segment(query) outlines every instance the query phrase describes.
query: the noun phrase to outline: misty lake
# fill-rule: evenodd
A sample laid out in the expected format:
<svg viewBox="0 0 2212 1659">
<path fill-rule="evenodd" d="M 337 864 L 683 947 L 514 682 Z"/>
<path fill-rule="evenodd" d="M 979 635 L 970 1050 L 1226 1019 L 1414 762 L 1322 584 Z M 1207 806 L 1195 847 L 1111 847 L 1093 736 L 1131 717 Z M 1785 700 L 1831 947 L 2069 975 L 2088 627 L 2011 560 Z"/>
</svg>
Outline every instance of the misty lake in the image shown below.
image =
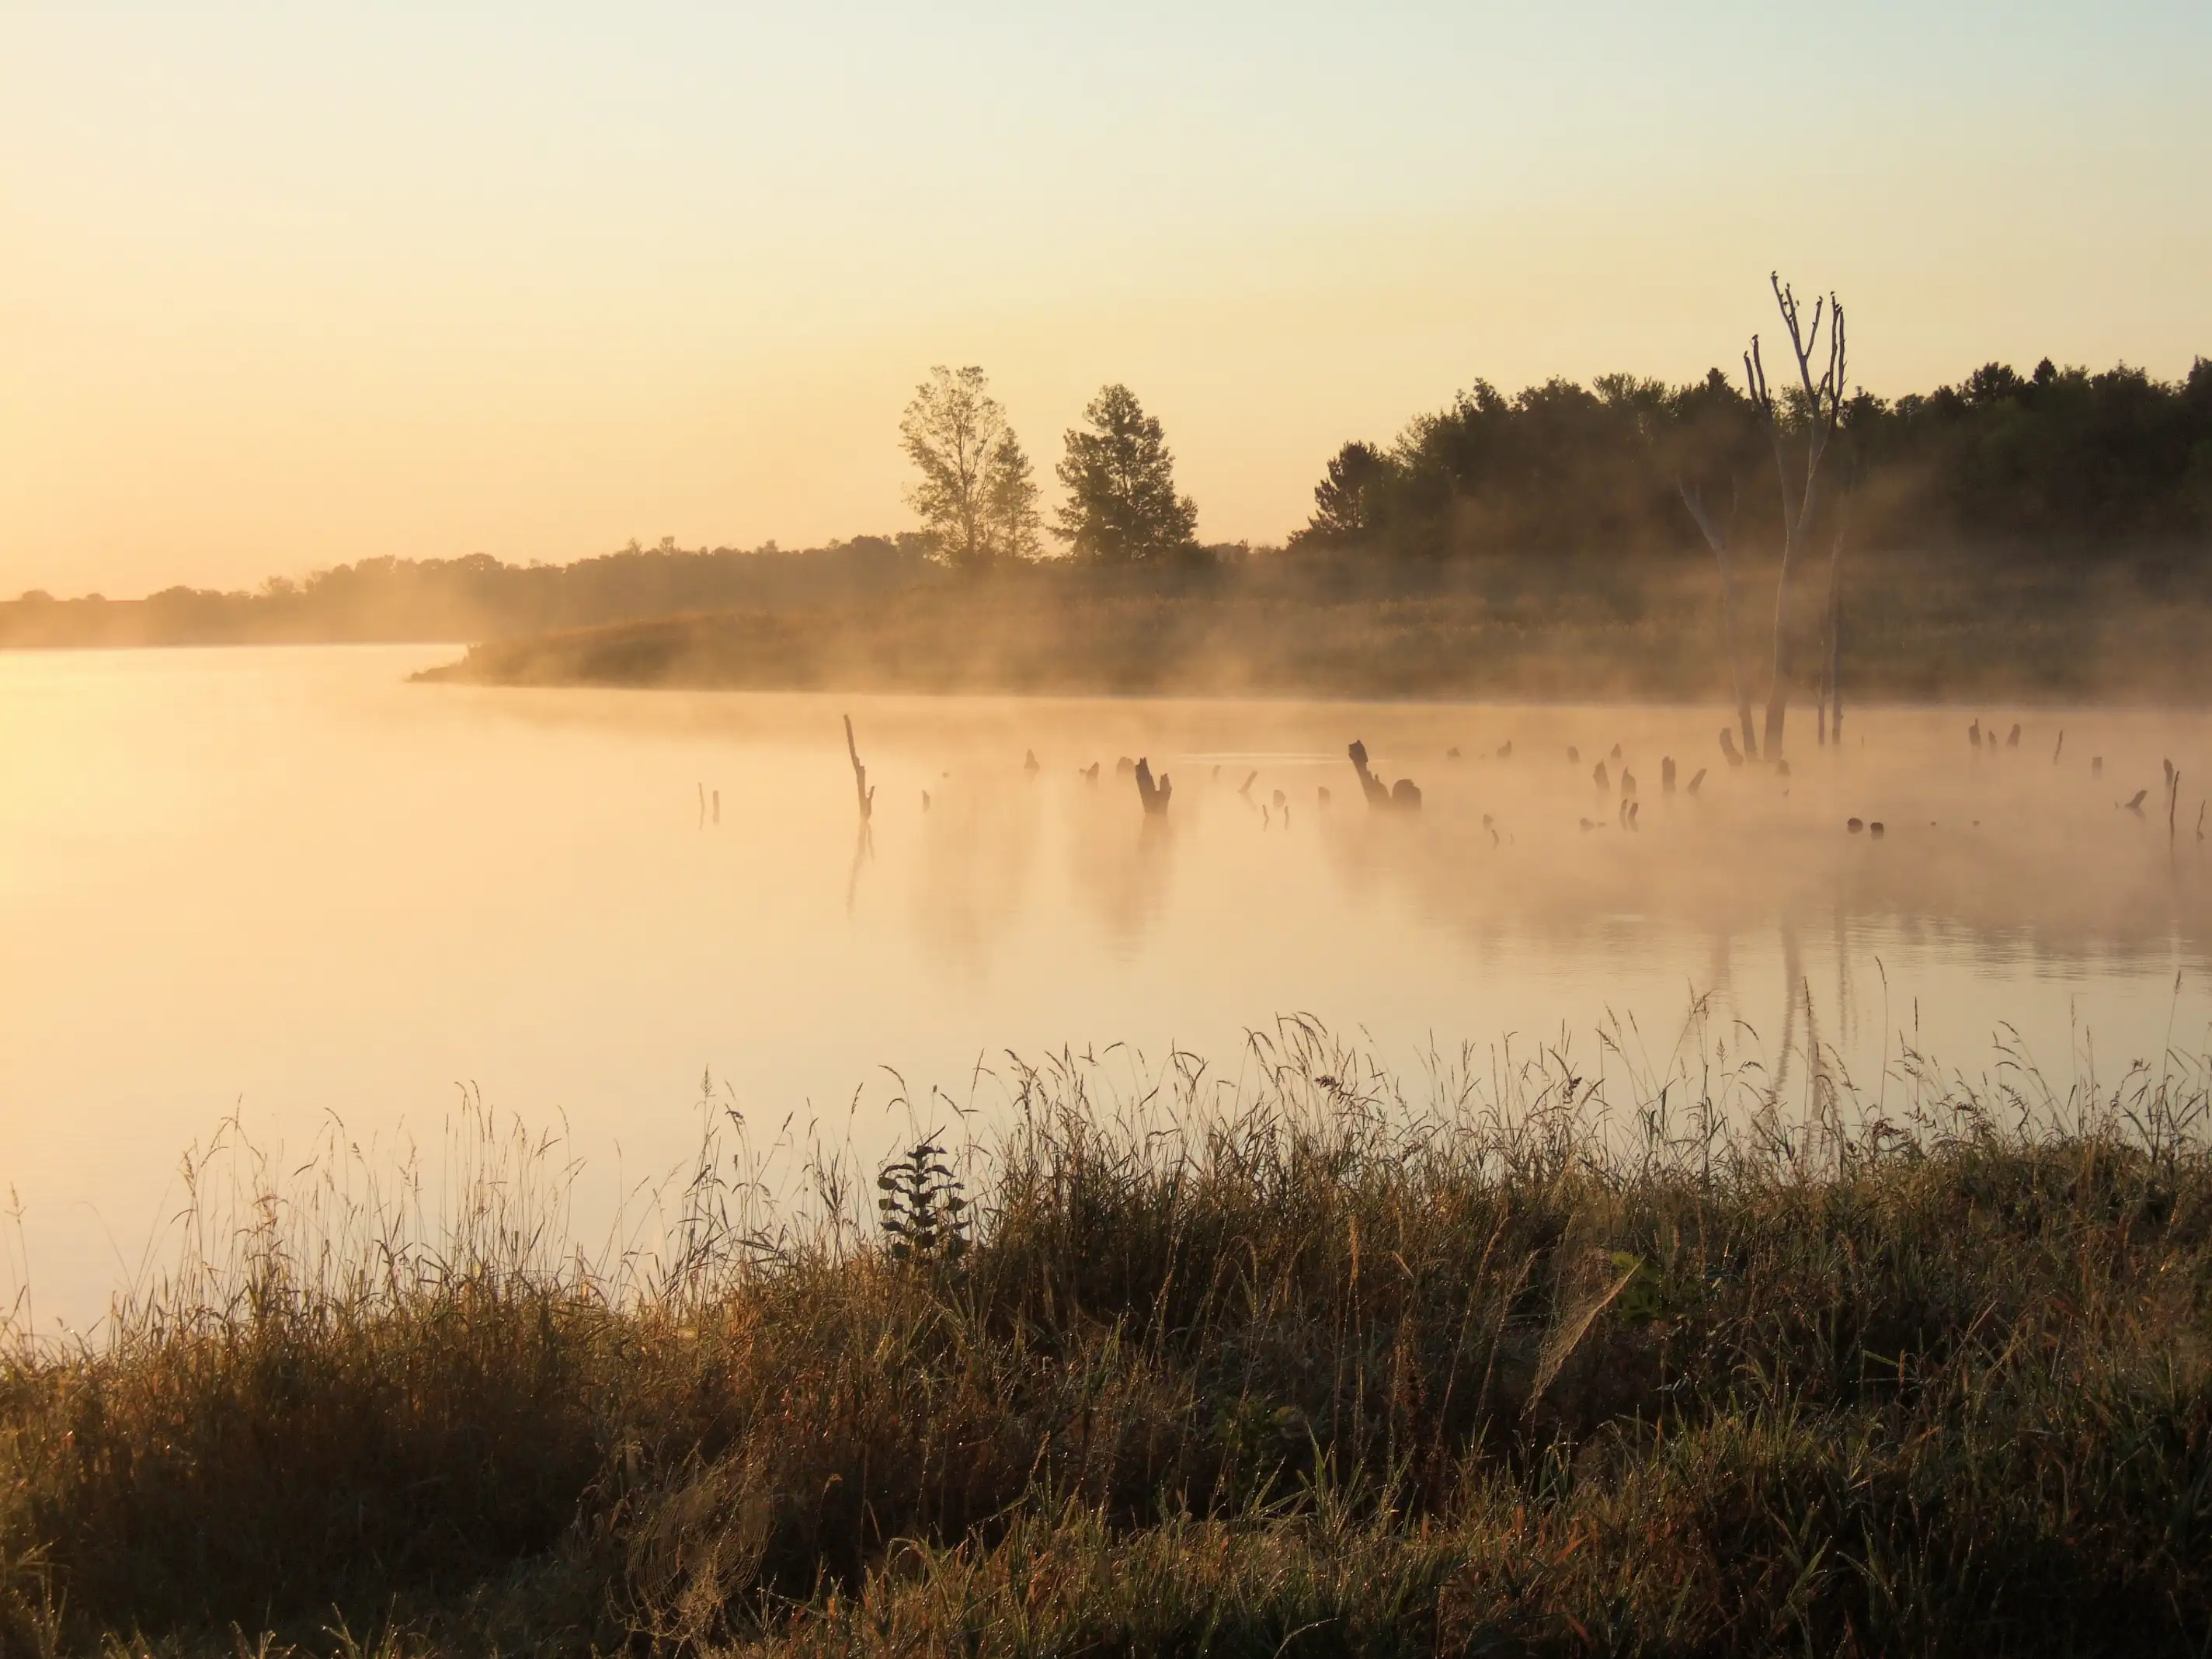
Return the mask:
<svg viewBox="0 0 2212 1659">
<path fill-rule="evenodd" d="M 2059 1082 L 2212 1044 L 2204 793 L 2212 793 L 2212 724 L 2198 714 L 1988 708 L 1853 710 L 1842 745 L 1816 748 L 1809 714 L 1793 714 L 1791 776 L 1723 761 L 1718 709 L 499 691 L 406 683 L 454 647 L 18 653 L 0 657 L 0 1175 L 15 1196 L 9 1291 L 28 1273 L 40 1324 L 85 1322 L 164 1251 L 184 1155 L 234 1114 L 255 1143 L 299 1161 L 328 1135 L 375 1150 L 438 1140 L 463 1095 L 556 1132 L 584 1170 L 582 1214 L 673 1169 L 696 1141 L 702 1079 L 769 1135 L 804 1124 L 871 1158 L 912 1132 L 1000 1102 L 1006 1051 L 1099 1050 L 1136 1084 L 1184 1048 L 1234 1073 L 1248 1032 L 1303 1012 L 1365 1044 L 1410 1080 L 1463 1045 L 1569 1043 L 1601 1066 L 1608 1020 L 1665 1059 L 1700 996 L 1711 998 L 1698 1041 L 1822 1046 L 1831 1067 L 1870 1087 L 1899 1041 L 1975 1077 L 2023 1054 Z M 1353 738 L 1426 795 L 1418 815 L 1370 811 L 1344 754 Z M 1171 811 L 1148 820 L 1116 761 L 1128 756 L 1173 777 Z M 863 841 L 840 715 L 850 713 L 878 798 Z M 2170 831 L 2162 762 L 2182 773 Z M 1636 778 L 1634 826 L 1621 812 L 1621 771 Z"/>
</svg>

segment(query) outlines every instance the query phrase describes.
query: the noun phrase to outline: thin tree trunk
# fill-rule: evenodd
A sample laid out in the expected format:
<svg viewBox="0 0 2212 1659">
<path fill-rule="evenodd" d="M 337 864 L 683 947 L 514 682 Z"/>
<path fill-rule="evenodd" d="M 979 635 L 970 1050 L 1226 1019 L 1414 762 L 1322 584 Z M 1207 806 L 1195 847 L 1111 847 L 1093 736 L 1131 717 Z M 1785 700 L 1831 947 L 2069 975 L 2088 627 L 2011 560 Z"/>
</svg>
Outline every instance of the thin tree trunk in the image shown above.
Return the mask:
<svg viewBox="0 0 2212 1659">
<path fill-rule="evenodd" d="M 1747 756 L 1755 759 L 1759 752 L 1751 705 L 1745 678 L 1738 631 L 1736 590 L 1725 529 L 1715 525 L 1705 509 L 1699 491 L 1678 477 L 1676 483 L 1679 495 L 1715 555 L 1721 580 L 1723 633 L 1743 745 Z"/>
<path fill-rule="evenodd" d="M 1765 755 L 1774 760 L 1783 757 L 1791 656 L 1787 606 L 1790 575 L 1805 527 L 1809 524 L 1817 464 L 1817 453 L 1808 460 L 1805 486 L 1797 514 L 1790 514 L 1788 472 L 1779 426 L 1773 429 L 1773 441 L 1784 502 L 1784 544 L 1777 582 L 1770 688 L 1765 713 Z"/>
<path fill-rule="evenodd" d="M 845 732 L 848 739 L 848 753 L 854 774 L 860 821 L 865 825 L 872 819 L 873 788 L 867 784 L 866 769 L 858 754 L 853 724 L 848 714 L 843 717 Z"/>
<path fill-rule="evenodd" d="M 1824 453 L 1838 424 L 1846 367 L 1843 310 L 1829 295 L 1825 307 L 1830 320 L 1827 370 L 1816 385 L 1811 372 L 1811 360 L 1820 341 L 1824 305 L 1817 297 L 1808 329 L 1803 328 L 1794 293 L 1775 276 L 1770 279 L 1796 361 L 1805 404 L 1806 441 L 1802 488 L 1794 495 L 1781 416 L 1768 387 L 1756 335 L 1744 360 L 1748 390 L 1767 429 L 1774 450 L 1783 511 L 1784 544 L 1777 584 L 1771 673 L 1765 721 L 1766 757 L 1782 759 L 1792 637 L 1788 624 L 1788 583 L 1797 552 L 1804 545 L 1815 519 L 1820 470 Z"/>
<path fill-rule="evenodd" d="M 1843 725 L 1843 706 L 1840 687 L 1840 637 L 1842 617 L 1840 574 L 1841 560 L 1847 533 L 1852 495 L 1848 479 L 1839 502 L 1832 549 L 1826 607 L 1826 655 L 1824 692 L 1827 713 L 1826 727 L 1835 741 L 1840 744 Z"/>
<path fill-rule="evenodd" d="M 1744 750 L 1747 757 L 1756 758 L 1759 751 L 1755 738 L 1753 711 L 1742 669 L 1741 653 L 1737 640 L 1736 595 L 1731 565 L 1725 548 L 1716 552 L 1721 572 L 1723 599 L 1724 630 L 1733 678 L 1735 696 Z"/>
</svg>

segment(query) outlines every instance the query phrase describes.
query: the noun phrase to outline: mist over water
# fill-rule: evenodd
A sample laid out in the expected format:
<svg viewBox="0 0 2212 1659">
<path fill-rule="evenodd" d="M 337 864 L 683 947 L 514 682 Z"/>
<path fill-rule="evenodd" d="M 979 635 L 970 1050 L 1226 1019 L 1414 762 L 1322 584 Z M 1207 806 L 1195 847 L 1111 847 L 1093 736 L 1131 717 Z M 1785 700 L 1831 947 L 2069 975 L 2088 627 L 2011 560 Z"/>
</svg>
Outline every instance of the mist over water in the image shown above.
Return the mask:
<svg viewBox="0 0 2212 1659">
<path fill-rule="evenodd" d="M 1720 709 L 492 690 L 404 684 L 449 648 L 413 647 L 20 654 L 0 658 L 0 1172 L 15 1194 L 40 1323 L 85 1322 L 164 1249 L 181 1154 L 235 1113 L 253 1140 L 301 1160 L 327 1134 L 396 1161 L 410 1138 L 434 1148 L 462 1088 L 562 1137 L 583 1167 L 577 1219 L 587 1233 L 696 1144 L 702 1074 L 764 1141 L 808 1125 L 871 1159 L 920 1128 L 999 1109 L 1007 1050 L 1108 1049 L 1136 1080 L 1186 1048 L 1234 1073 L 1247 1030 L 1300 1012 L 1369 1042 L 1414 1086 L 1433 1057 L 1565 1042 L 1602 1068 L 1601 1024 L 1663 1061 L 1700 996 L 1710 1012 L 1689 1042 L 1804 1053 L 1870 1088 L 1899 1040 L 1975 1076 L 2022 1052 L 2057 1083 L 2208 1046 L 2210 843 L 2195 835 L 2212 776 L 2212 723 L 2197 714 L 1984 708 L 1854 711 L 1839 747 L 1817 748 L 1809 714 L 1793 715 L 1790 775 L 1723 758 Z M 1344 754 L 1353 738 L 1425 796 L 1418 815 L 1370 811 Z M 1145 757 L 1176 786 L 1164 817 L 1145 817 L 1119 758 Z M 863 840 L 839 715 L 850 713 L 877 798 Z M 2162 762 L 2181 771 L 2170 835 Z M 1622 773 L 1634 776 L 1635 827 L 1624 822 Z"/>
</svg>

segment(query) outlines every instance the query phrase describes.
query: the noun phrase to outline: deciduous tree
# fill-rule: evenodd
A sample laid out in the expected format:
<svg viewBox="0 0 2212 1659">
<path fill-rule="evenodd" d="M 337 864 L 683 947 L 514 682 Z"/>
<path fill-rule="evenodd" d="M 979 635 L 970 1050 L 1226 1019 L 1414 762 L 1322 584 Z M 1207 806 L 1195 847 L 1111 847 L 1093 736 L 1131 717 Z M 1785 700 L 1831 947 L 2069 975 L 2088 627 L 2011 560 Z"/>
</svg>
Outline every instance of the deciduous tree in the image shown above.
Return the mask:
<svg viewBox="0 0 2212 1659">
<path fill-rule="evenodd" d="M 978 366 L 953 369 L 938 365 L 917 390 L 901 422 L 902 445 L 921 476 L 907 494 L 939 556 L 959 568 L 979 568 L 1001 559 L 1033 557 L 1038 549 L 1036 492 L 1030 465 L 999 403 L 989 395 L 987 378 Z"/>
</svg>

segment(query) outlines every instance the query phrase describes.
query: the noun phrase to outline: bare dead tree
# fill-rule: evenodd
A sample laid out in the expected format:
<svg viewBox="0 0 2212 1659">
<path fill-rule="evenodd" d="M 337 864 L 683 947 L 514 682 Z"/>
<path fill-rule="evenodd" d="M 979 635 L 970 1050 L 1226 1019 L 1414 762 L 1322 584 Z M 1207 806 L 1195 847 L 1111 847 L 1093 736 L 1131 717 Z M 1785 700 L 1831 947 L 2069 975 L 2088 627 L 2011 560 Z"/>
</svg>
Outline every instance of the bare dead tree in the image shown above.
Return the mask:
<svg viewBox="0 0 2212 1659">
<path fill-rule="evenodd" d="M 863 825 L 872 819 L 873 789 L 867 784 L 866 769 L 858 755 L 853 725 L 848 714 L 843 719 L 851 763 L 854 771 L 860 817 Z"/>
<path fill-rule="evenodd" d="M 1740 490 L 1732 486 L 1729 514 L 1726 523 L 1717 524 L 1705 506 L 1699 488 L 1680 475 L 1674 479 L 1679 495 L 1716 556 L 1721 578 L 1723 633 L 1745 751 L 1754 758 L 1758 752 L 1753 715 L 1739 642 L 1736 590 L 1729 544 L 1740 501 Z"/>
<path fill-rule="evenodd" d="M 1796 363 L 1802 398 L 1805 435 L 1802 474 L 1794 479 L 1784 424 L 1765 371 L 1758 335 L 1743 357 L 1750 398 L 1772 442 L 1782 497 L 1784 541 L 1777 586 L 1771 676 L 1765 719 L 1765 747 L 1768 759 L 1781 758 L 1790 662 L 1787 605 L 1790 577 L 1797 554 L 1808 538 L 1816 508 L 1820 465 L 1840 419 L 1847 363 L 1844 312 L 1832 294 L 1817 300 L 1808 324 L 1790 288 L 1772 272 L 1770 280 Z M 1810 367 L 1819 350 L 1825 309 L 1828 331 L 1826 368 L 1816 383 Z"/>
<path fill-rule="evenodd" d="M 1847 481 L 1838 506 L 1832 545 L 1824 628 L 1825 661 L 1822 678 L 1820 741 L 1825 745 L 1831 735 L 1838 744 L 1842 739 L 1843 710 L 1839 675 L 1842 614 L 1840 570 L 1854 491 Z"/>
</svg>

